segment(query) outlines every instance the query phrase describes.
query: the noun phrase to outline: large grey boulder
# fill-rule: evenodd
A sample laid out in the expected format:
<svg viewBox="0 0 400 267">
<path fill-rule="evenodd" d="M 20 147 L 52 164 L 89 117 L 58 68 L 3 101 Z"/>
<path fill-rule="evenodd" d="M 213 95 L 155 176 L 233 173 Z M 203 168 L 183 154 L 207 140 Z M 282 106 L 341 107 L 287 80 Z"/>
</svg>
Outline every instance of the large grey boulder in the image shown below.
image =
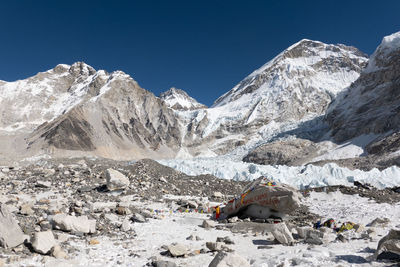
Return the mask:
<svg viewBox="0 0 400 267">
<path fill-rule="evenodd" d="M 96 230 L 96 220 L 90 220 L 85 216 L 80 216 L 78 217 L 72 216 L 65 214 L 58 214 L 53 217 L 54 228 L 60 229 L 60 230 L 77 233 L 75 232 L 82 233 L 94 233 Z"/>
<path fill-rule="evenodd" d="M 106 170 L 106 177 L 107 185 L 107 189 L 111 191 L 118 190 L 122 190 L 129 186 L 130 182 L 128 178 L 123 174 L 120 172 L 110 168 Z"/>
<path fill-rule="evenodd" d="M 396 230 L 392 229 L 388 234 L 379 241 L 378 245 L 377 250 L 375 253 L 375 257 L 379 260 L 392 260 L 399 261 L 400 263 L 400 230 Z"/>
<path fill-rule="evenodd" d="M 229 253 L 221 251 L 220 251 L 211 262 L 208 267 L 250 267 L 250 265 L 248 261 L 239 255 L 234 253 Z"/>
<path fill-rule="evenodd" d="M 224 207 L 222 209 L 221 217 L 231 217 L 236 215 L 254 205 L 257 207 L 254 211 L 260 211 L 259 207 L 268 208 L 261 213 L 261 217 L 258 217 L 257 212 L 250 214 L 253 217 L 267 219 L 272 213 L 267 211 L 271 210 L 275 213 L 283 215 L 291 212 L 298 208 L 300 205 L 301 194 L 295 189 L 288 185 L 273 181 L 266 177 L 262 176 L 248 184 L 243 190 L 241 195 L 233 199 Z"/>
<path fill-rule="evenodd" d="M 32 242 L 32 246 L 35 251 L 42 254 L 48 254 L 56 244 L 56 242 L 53 234 L 52 231 L 46 231 L 42 232 L 36 232 L 33 237 Z"/>
<path fill-rule="evenodd" d="M 23 243 L 26 239 L 18 223 L 14 218 L 8 208 L 6 204 L 1 204 L 0 207 L 0 247 L 8 248 L 12 248 L 17 246 Z"/>
<path fill-rule="evenodd" d="M 272 234 L 278 242 L 284 245 L 291 245 L 295 242 L 294 241 L 292 234 L 287 227 L 285 223 L 280 223 L 273 226 L 275 226 L 271 233 L 273 233 Z"/>
</svg>

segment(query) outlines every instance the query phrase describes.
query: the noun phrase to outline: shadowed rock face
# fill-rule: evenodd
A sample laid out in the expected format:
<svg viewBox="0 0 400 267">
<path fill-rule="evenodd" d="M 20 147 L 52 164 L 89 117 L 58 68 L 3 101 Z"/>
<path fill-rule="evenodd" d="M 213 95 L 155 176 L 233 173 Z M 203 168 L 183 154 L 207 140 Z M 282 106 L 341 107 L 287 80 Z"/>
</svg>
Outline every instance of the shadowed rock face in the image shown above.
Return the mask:
<svg viewBox="0 0 400 267">
<path fill-rule="evenodd" d="M 242 161 L 265 165 L 281 165 L 296 166 L 301 165 L 305 163 L 309 160 L 318 155 L 318 145 L 309 140 L 301 139 L 295 139 L 293 140 L 289 140 L 277 141 L 259 146 L 242 159 L 244 160 Z"/>
<path fill-rule="evenodd" d="M 400 47 L 389 47 L 385 37 L 382 43 L 371 57 L 369 65 L 356 82 L 345 92 L 336 99 L 325 118 L 332 128 L 332 135 L 337 141 L 341 142 L 360 135 L 369 133 L 384 134 L 391 131 L 398 132 L 400 129 Z M 400 34 L 398 33 L 388 37 L 396 36 L 399 38 Z M 371 149 L 371 152 L 375 150 Z"/>
</svg>

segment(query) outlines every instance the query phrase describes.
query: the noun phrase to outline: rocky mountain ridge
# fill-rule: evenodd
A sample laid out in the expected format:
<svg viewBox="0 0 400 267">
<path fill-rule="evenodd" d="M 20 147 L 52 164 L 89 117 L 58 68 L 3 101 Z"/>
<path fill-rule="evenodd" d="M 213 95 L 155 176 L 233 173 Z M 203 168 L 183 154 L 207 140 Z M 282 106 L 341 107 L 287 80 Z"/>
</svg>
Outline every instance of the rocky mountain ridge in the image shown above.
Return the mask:
<svg viewBox="0 0 400 267">
<path fill-rule="evenodd" d="M 396 51 L 391 42 L 385 41 L 386 47 L 391 46 L 390 52 L 381 47 L 374 53 L 366 70 L 368 58 L 356 48 L 343 45 L 331 45 L 305 39 L 290 47 L 247 77 L 231 90 L 219 98 L 211 108 L 206 108 L 181 90 L 173 88 L 157 97 L 141 87 L 128 75 L 120 71 L 109 73 L 102 70 L 97 71 L 85 63 L 79 62 L 70 66 L 61 64 L 50 70 L 21 81 L 0 83 L 0 134 L 5 150 L 16 150 L 15 154 L 31 157 L 39 155 L 64 156 L 80 156 L 91 155 L 114 159 L 163 158 L 224 155 L 240 148 L 242 156 L 260 144 L 267 144 L 265 149 L 270 149 L 269 142 L 276 140 L 285 143 L 285 135 L 308 139 L 304 133 L 314 127 L 321 138 L 331 127 L 333 136 L 340 142 L 357 136 L 348 132 L 358 127 L 345 126 L 345 115 L 339 116 L 343 110 L 349 111 L 342 102 L 353 88 L 360 88 L 369 81 L 370 90 L 382 85 L 387 86 L 390 94 L 385 100 L 392 100 L 391 127 L 381 127 L 380 133 L 393 128 L 396 122 Z M 310 155 L 320 156 L 320 149 L 327 150 L 324 146 L 311 144 L 312 150 L 306 159 L 294 160 L 303 164 L 313 159 Z M 330 104 L 326 122 L 322 120 Z M 375 150 L 384 144 L 368 146 Z M 385 59 L 394 61 L 386 66 Z M 0 151 L 0 158 L 8 153 Z M 260 162 L 271 162 L 261 158 Z M 29 104 L 24 106 L 29 98 Z M 366 130 L 360 133 L 370 133 Z M 380 123 L 385 120 L 376 120 Z"/>
</svg>

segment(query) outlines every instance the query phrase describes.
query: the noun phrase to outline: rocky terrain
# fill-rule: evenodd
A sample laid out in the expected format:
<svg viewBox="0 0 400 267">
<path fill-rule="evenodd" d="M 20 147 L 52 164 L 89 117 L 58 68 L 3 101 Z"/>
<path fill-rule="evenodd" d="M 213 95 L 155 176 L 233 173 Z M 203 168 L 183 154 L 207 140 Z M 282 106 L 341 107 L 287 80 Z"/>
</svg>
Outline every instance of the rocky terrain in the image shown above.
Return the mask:
<svg viewBox="0 0 400 267">
<path fill-rule="evenodd" d="M 38 265 L 53 266 L 60 264 L 67 266 L 110 266 L 117 264 L 128 266 L 134 262 L 134 266 L 152 265 L 157 266 L 204 266 L 219 258 L 234 257 L 248 266 L 248 259 L 243 253 L 242 242 L 252 237 L 255 250 L 269 250 L 290 244 L 277 233 L 280 224 L 276 225 L 257 219 L 253 220 L 233 218 L 218 223 L 208 218 L 212 213 L 214 206 L 230 199 L 242 191 L 246 183 L 219 179 L 210 175 L 188 176 L 150 160 L 143 160 L 136 162 L 117 162 L 109 160 L 84 159 L 42 160 L 34 164 L 9 166 L 2 166 L 0 172 L 1 209 L 0 224 L 8 223 L 6 234 L 0 228 L 0 265 L 13 266 L 34 266 Z M 398 188 L 377 190 L 367 185 L 356 183 L 357 187 L 329 187 L 303 191 L 305 202 L 284 221 L 295 232 L 293 241 L 300 246 L 305 246 L 333 242 L 352 242 L 349 235 L 340 237 L 326 232 L 312 237 L 305 237 L 312 226 L 321 216 L 310 211 L 309 207 L 315 197 L 313 191 L 332 194 L 339 190 L 345 194 L 366 197 L 381 203 L 400 203 L 400 193 Z M 358 235 L 361 240 L 376 239 L 370 232 L 360 230 Z M 260 259 L 256 256 L 251 256 L 256 267 L 261 265 Z M 178 244 L 169 241 L 164 235 L 170 235 L 173 240 L 183 238 Z M 148 247 L 147 242 L 165 243 L 163 245 Z M 385 219 L 384 222 L 374 222 L 374 229 L 381 223 L 386 225 L 390 222 Z M 381 264 L 370 259 L 362 259 L 373 264 Z M 247 246 L 248 255 L 253 255 Z M 13 236 L 8 235 L 9 231 L 13 231 Z"/>
</svg>

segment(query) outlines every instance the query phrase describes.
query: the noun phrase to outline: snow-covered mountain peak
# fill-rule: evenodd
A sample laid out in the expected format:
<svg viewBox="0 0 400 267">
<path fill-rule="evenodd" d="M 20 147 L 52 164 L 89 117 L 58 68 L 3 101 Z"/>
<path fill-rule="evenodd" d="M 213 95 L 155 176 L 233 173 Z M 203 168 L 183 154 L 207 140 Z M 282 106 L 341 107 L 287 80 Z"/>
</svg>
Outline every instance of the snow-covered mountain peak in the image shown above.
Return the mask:
<svg viewBox="0 0 400 267">
<path fill-rule="evenodd" d="M 333 96 L 349 85 L 358 78 L 359 74 L 365 66 L 368 60 L 365 54 L 353 47 L 342 45 L 335 45 L 325 44 L 321 42 L 303 39 L 282 52 L 276 57 L 252 73 L 231 90 L 216 100 L 213 107 L 221 106 L 237 100 L 243 96 L 251 94 L 253 99 L 265 98 L 270 96 L 278 100 L 284 95 L 291 94 L 297 90 L 299 98 L 303 90 L 309 91 L 311 90 L 323 91 Z"/>
<path fill-rule="evenodd" d="M 171 108 L 177 110 L 193 110 L 197 109 L 206 108 L 206 106 L 198 102 L 193 98 L 188 95 L 185 91 L 172 87 L 167 91 L 165 92 L 160 94 L 160 98 Z"/>
</svg>

